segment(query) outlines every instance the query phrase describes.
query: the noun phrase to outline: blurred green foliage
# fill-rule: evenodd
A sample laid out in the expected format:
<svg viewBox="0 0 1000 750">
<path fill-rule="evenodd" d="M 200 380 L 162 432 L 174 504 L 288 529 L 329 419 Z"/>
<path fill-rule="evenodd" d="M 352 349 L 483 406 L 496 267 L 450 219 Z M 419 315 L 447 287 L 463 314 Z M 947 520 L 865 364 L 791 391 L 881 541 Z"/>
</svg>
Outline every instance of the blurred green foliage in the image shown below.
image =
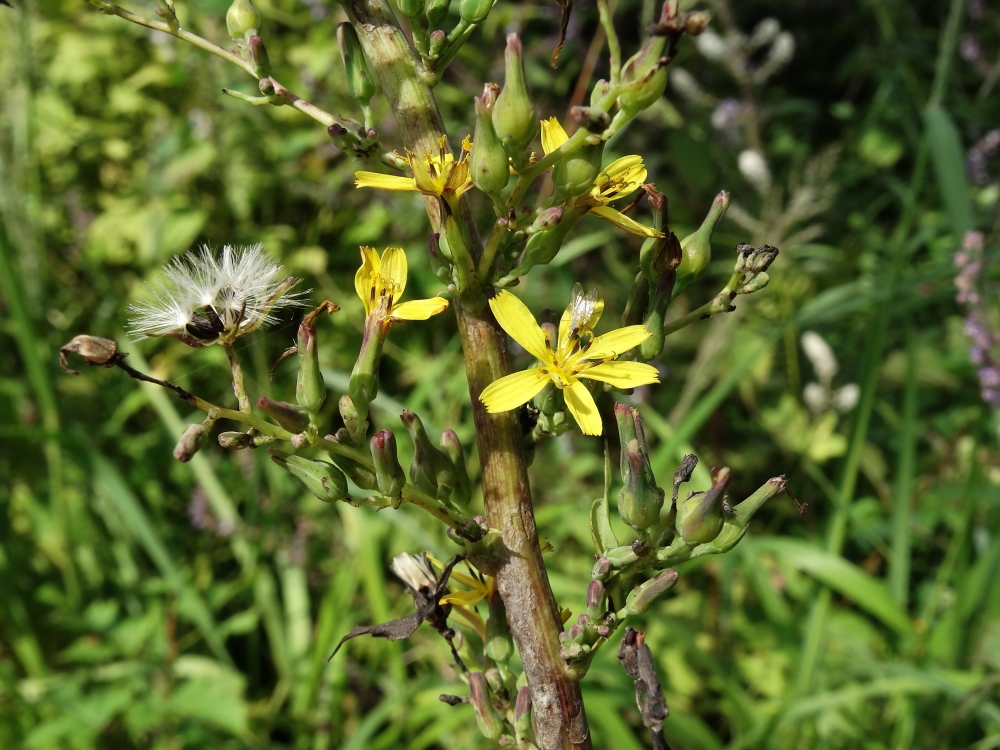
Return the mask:
<svg viewBox="0 0 1000 750">
<path fill-rule="evenodd" d="M 258 452 L 207 451 L 183 465 L 169 455 L 190 409 L 169 395 L 101 369 L 73 379 L 58 370 L 57 348 L 77 332 L 117 338 L 134 364 L 215 401 L 232 402 L 225 358 L 217 347 L 193 351 L 171 341 L 126 342 L 126 307 L 159 265 L 197 243 L 264 243 L 319 300 L 332 298 L 343 310 L 319 325 L 327 383 L 342 393 L 361 338 L 362 308 L 351 286 L 360 243 L 406 247 L 416 296 L 438 290 L 425 253 L 426 218 L 420 198 L 353 190 L 354 162 L 332 145 L 323 129 L 290 108 L 252 107 L 219 93 L 223 85 L 253 92 L 250 78 L 196 49 L 70 0 L 14 0 L 17 9 L 0 8 L 0 342 L 0 748 L 461 748 L 481 746 L 470 709 L 439 703 L 441 692 L 460 692 L 445 643 L 424 629 L 404 643 L 359 639 L 326 662 L 333 645 L 352 626 L 408 613 L 413 603 L 387 571 L 392 554 L 426 549 L 443 558 L 453 549 L 439 527 L 411 507 L 379 513 L 316 501 Z M 672 711 L 666 735 L 679 748 L 919 748 L 1000 747 L 1000 466 L 995 417 L 980 400 L 950 279 L 959 234 L 973 225 L 989 231 L 987 256 L 997 250 L 997 162 L 987 184 L 966 184 L 962 153 L 1000 120 L 994 57 L 1000 45 L 1000 11 L 981 0 L 950 3 L 960 50 L 948 49 L 945 3 L 880 0 L 859 4 L 754 0 L 735 7 L 730 22 L 747 32 L 772 15 L 795 39 L 794 59 L 763 86 L 748 87 L 685 41 L 664 99 L 608 146 L 606 157 L 643 153 L 653 182 L 669 196 L 670 223 L 680 237 L 698 225 L 718 189 L 731 189 L 736 204 L 715 236 L 714 265 L 675 304 L 674 315 L 710 297 L 727 277 L 736 241 L 779 245 L 770 287 L 735 313 L 675 334 L 661 358 L 662 386 L 637 392 L 661 485 L 690 447 L 709 465 L 730 465 L 738 499 L 781 472 L 810 511 L 801 519 L 790 502 L 775 502 L 759 515 L 747 539 L 728 556 L 686 563 L 673 595 L 642 617 Z M 502 34 L 520 28 L 540 115 L 562 117 L 577 87 L 602 73 L 595 9 L 578 2 L 557 71 L 547 65 L 558 35 L 557 4 L 500 2 L 453 64 L 436 94 L 455 140 L 473 129 L 472 97 L 502 73 Z M 603 477 L 600 441 L 573 433 L 541 446 L 531 468 L 538 524 L 553 549 L 546 557 L 559 605 L 581 612 L 593 553 L 586 513 Z M 453 322 L 443 315 L 431 324 L 403 323 L 390 337 L 374 421 L 394 429 L 404 405 L 474 443 L 464 370 Z M 274 72 L 286 86 L 331 111 L 353 116 L 333 33 L 344 12 L 333 2 L 259 2 Z M 639 241 L 587 219 L 551 266 L 535 271 L 519 291 L 534 309 L 560 305 L 576 279 L 599 279 L 611 322 L 623 311 Z M 613 642 L 601 652 L 583 686 L 596 747 L 632 750 L 648 742 Z M 818 379 L 798 341 L 806 328 L 819 332 L 840 359 L 832 389 L 856 382 L 860 398 L 847 412 L 809 410 L 802 389 Z M 290 398 L 294 366 L 270 366 L 292 341 L 297 321 L 290 319 L 244 344 L 251 392 Z M 225 41 L 224 0 L 178 5 L 181 23 L 212 40 Z M 654 2 L 620 0 L 616 18 L 627 53 L 637 47 Z M 771 187 L 758 191 L 736 165 L 749 136 L 769 161 Z M 721 102 L 756 106 L 752 123 L 722 123 Z M 377 96 L 374 111 L 384 143 L 395 145 L 391 119 Z"/>
</svg>

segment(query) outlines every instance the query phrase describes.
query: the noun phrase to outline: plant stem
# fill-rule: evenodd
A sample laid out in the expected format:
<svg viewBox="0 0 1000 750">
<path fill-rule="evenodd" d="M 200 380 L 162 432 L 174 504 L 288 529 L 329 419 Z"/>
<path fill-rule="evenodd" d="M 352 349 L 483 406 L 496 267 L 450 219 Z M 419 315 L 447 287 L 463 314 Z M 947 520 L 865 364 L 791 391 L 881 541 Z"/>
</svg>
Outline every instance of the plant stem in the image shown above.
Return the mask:
<svg viewBox="0 0 1000 750">
<path fill-rule="evenodd" d="M 515 411 L 488 415 L 478 396 L 489 383 L 508 373 L 505 336 L 492 317 L 488 307 L 472 312 L 458 303 L 455 307 L 464 352 L 482 467 L 484 499 L 488 524 L 500 532 L 503 544 L 502 559 L 496 573 L 499 590 L 506 606 L 510 629 L 519 650 L 532 699 L 537 740 L 541 749 L 591 747 L 579 684 L 566 673 L 559 651 L 558 634 L 563 627 L 541 556 L 534 519 L 520 427 Z M 385 0 L 352 0 L 345 5 L 378 82 L 393 111 L 405 147 L 418 153 L 435 150 L 444 127 L 432 93 L 419 75 L 419 64 Z M 467 203 L 463 201 L 454 215 L 469 236 L 474 262 L 483 254 Z M 444 220 L 438 200 L 426 201 L 433 231 L 443 231 Z"/>
<path fill-rule="evenodd" d="M 233 379 L 233 389 L 238 401 L 240 411 L 247 414 L 252 414 L 251 404 L 245 388 L 244 377 L 242 367 L 231 344 L 226 344 L 224 347 L 231 367 Z"/>
</svg>

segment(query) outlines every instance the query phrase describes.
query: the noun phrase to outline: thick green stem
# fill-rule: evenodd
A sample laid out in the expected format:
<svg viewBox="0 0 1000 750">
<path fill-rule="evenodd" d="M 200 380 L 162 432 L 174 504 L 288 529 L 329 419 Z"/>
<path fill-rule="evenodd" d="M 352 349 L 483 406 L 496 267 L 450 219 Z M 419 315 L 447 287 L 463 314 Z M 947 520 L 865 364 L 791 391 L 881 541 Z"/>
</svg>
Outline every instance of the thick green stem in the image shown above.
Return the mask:
<svg viewBox="0 0 1000 750">
<path fill-rule="evenodd" d="M 558 634 L 562 626 L 541 556 L 534 519 L 520 428 L 516 413 L 487 414 L 478 396 L 489 383 L 508 373 L 505 336 L 493 320 L 488 307 L 473 312 L 456 303 L 455 307 L 464 351 L 477 432 L 477 440 L 483 472 L 483 488 L 488 524 L 499 531 L 505 548 L 495 576 L 507 610 L 510 629 L 520 653 L 532 699 L 538 745 L 541 749 L 591 747 L 579 684 L 567 674 L 559 652 Z M 352 0 L 345 5 L 378 82 L 393 111 L 404 146 L 418 153 L 435 150 L 445 128 L 431 91 L 421 79 L 418 60 L 398 26 L 385 0 Z M 454 214 L 470 241 L 474 262 L 483 252 L 467 203 L 463 200 Z M 433 231 L 444 231 L 444 218 L 438 200 L 426 201 Z"/>
</svg>

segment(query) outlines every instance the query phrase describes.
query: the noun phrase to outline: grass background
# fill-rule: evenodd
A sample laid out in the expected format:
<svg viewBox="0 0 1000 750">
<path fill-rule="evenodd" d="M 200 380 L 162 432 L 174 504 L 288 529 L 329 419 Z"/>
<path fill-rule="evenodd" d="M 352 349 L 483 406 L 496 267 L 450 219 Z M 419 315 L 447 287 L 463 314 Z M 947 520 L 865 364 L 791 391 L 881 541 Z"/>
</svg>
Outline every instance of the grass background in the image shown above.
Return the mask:
<svg viewBox="0 0 1000 750">
<path fill-rule="evenodd" d="M 352 626 L 408 613 L 413 603 L 387 569 L 394 553 L 427 549 L 441 557 L 454 549 L 439 527 L 411 507 L 380 513 L 319 503 L 256 451 L 227 454 L 212 446 L 184 465 L 169 455 L 177 435 L 196 415 L 170 395 L 101 369 L 72 379 L 57 368 L 58 347 L 79 332 L 122 340 L 131 362 L 212 400 L 232 401 L 224 354 L 167 341 L 126 342 L 126 309 L 156 268 L 192 245 L 263 242 L 319 300 L 332 298 L 343 310 L 320 324 L 322 361 L 332 392 L 342 393 L 361 337 L 363 310 L 351 286 L 360 244 L 400 244 L 409 251 L 411 299 L 439 289 L 425 256 L 426 219 L 419 198 L 354 190 L 352 161 L 313 123 L 289 108 L 253 108 L 219 93 L 223 85 L 253 92 L 252 80 L 218 59 L 70 0 L 18 0 L 0 12 L 0 746 L 33 748 L 461 748 L 483 745 L 468 707 L 449 708 L 436 696 L 461 690 L 444 643 L 424 628 L 406 642 L 358 639 L 325 663 L 334 643 Z M 734 313 L 675 333 L 661 356 L 662 386 L 636 391 L 662 485 L 688 449 L 708 465 L 729 465 L 739 498 L 781 472 L 810 511 L 803 519 L 785 498 L 767 505 L 733 553 L 685 564 L 673 595 L 642 617 L 671 709 L 666 734 L 678 748 L 1000 748 L 1000 474 L 995 414 L 981 401 L 953 288 L 952 256 L 968 228 L 987 231 L 987 257 L 996 257 L 1000 163 L 987 162 L 987 179 L 968 181 L 964 152 L 1000 121 L 996 81 L 1000 12 L 985 2 L 754 0 L 733 7 L 731 22 L 749 34 L 761 19 L 775 17 L 796 41 L 795 57 L 763 85 L 744 84 L 686 40 L 676 61 L 702 93 L 684 96 L 675 89 L 607 147 L 607 157 L 639 152 L 669 200 L 671 225 L 680 237 L 698 225 L 718 189 L 729 189 L 737 205 L 716 233 L 710 271 L 674 304 L 674 314 L 701 303 L 725 283 L 737 241 L 779 245 L 770 286 Z M 547 67 L 559 26 L 557 4 L 501 2 L 454 62 L 436 94 L 455 140 L 473 129 L 472 97 L 486 80 L 501 80 L 504 31 L 521 31 L 540 115 L 563 117 L 581 79 L 595 81 L 607 67 L 602 55 L 588 75 L 587 52 L 601 43 L 593 8 L 578 2 L 558 71 Z M 546 556 L 559 605 L 580 612 L 593 557 L 586 512 L 601 483 L 600 442 L 573 433 L 540 447 L 531 470 L 538 523 L 555 550 Z M 404 405 L 472 444 L 471 416 L 455 322 L 442 315 L 429 324 L 401 324 L 386 347 L 375 424 L 395 429 Z M 352 116 L 334 35 L 343 13 L 334 2 L 258 2 L 275 74 L 286 86 L 332 111 Z M 600 286 L 612 321 L 622 313 L 639 243 L 588 218 L 549 267 L 536 270 L 519 291 L 535 311 L 561 307 L 576 280 Z M 614 658 L 617 640 L 601 652 L 583 686 L 597 748 L 647 747 L 629 682 Z M 834 386 L 858 383 L 861 400 L 846 414 L 812 415 L 801 392 L 816 376 L 798 341 L 805 329 L 820 332 L 840 359 Z M 295 365 L 270 366 L 295 335 L 295 318 L 240 344 L 252 393 L 291 398 Z M 182 24 L 213 40 L 225 40 L 224 0 L 179 5 Z M 616 17 L 627 55 L 637 48 L 653 2 L 620 0 Z M 769 191 L 756 190 L 736 167 L 748 139 L 757 139 L 773 174 Z M 716 127 L 711 115 L 726 98 L 755 102 L 757 115 L 735 127 Z M 384 141 L 398 146 L 385 105 L 374 100 Z"/>
</svg>

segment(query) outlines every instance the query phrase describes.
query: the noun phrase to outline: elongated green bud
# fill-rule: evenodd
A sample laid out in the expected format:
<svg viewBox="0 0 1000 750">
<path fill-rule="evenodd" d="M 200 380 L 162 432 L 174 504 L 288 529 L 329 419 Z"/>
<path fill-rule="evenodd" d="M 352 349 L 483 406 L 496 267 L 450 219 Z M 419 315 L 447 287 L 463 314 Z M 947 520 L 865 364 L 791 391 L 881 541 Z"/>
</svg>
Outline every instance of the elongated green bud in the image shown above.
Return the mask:
<svg viewBox="0 0 1000 750">
<path fill-rule="evenodd" d="M 347 91 L 350 97 L 363 107 L 367 107 L 375 91 L 375 85 L 367 67 L 365 57 L 356 33 L 350 23 L 344 22 L 337 26 L 337 41 L 346 72 Z"/>
<path fill-rule="evenodd" d="M 370 445 L 374 464 L 378 490 L 382 495 L 391 500 L 394 508 L 398 508 L 402 500 L 402 491 L 406 481 L 405 474 L 398 460 L 396 443 L 393 433 L 388 430 L 384 429 L 377 432 L 370 441 Z"/>
<path fill-rule="evenodd" d="M 594 620 L 598 620 L 603 614 L 605 593 L 605 588 L 602 582 L 598 580 L 592 580 L 588 586 L 586 597 L 587 614 Z"/>
<path fill-rule="evenodd" d="M 176 459 L 182 462 L 189 462 L 194 456 L 208 441 L 211 432 L 201 424 L 189 424 L 182 433 L 174 449 L 173 454 Z"/>
<path fill-rule="evenodd" d="M 451 429 L 442 431 L 441 442 L 442 447 L 447 454 L 454 470 L 455 484 L 452 500 L 461 507 L 467 506 L 471 500 L 472 492 L 472 484 L 468 473 L 464 450 L 457 434 Z"/>
<path fill-rule="evenodd" d="M 227 28 L 231 38 L 235 40 L 242 40 L 247 33 L 255 34 L 261 25 L 261 17 L 251 0 L 234 0 L 227 12 L 226 17 Z"/>
<path fill-rule="evenodd" d="M 283 428 L 294 434 L 303 432 L 309 426 L 309 418 L 306 409 L 300 406 L 272 399 L 268 397 L 260 397 L 257 402 L 258 408 L 277 422 Z"/>
<path fill-rule="evenodd" d="M 375 473 L 353 460 L 335 453 L 331 453 L 330 457 L 334 464 L 352 481 L 360 488 L 368 490 L 376 490 L 378 486 Z M 325 439 L 330 441 L 352 446 L 355 445 L 346 428 L 340 428 L 335 435 L 327 435 Z"/>
<path fill-rule="evenodd" d="M 730 202 L 730 194 L 726 191 L 721 191 L 715 198 L 708 214 L 698 230 L 681 240 L 682 258 L 677 274 L 677 279 L 674 290 L 674 296 L 691 282 L 698 278 L 707 266 L 711 259 L 711 237 L 714 230 L 729 206 Z"/>
<path fill-rule="evenodd" d="M 318 355 L 316 317 L 324 310 L 332 314 L 338 309 L 334 303 L 327 301 L 305 316 L 299 326 L 297 337 L 298 368 L 296 386 L 296 402 L 312 413 L 319 412 L 326 398 L 326 386 L 320 368 Z"/>
<path fill-rule="evenodd" d="M 530 235 L 550 229 L 558 224 L 562 219 L 564 211 L 560 206 L 554 206 L 541 211 L 525 232 Z"/>
<path fill-rule="evenodd" d="M 510 173 L 508 157 L 494 128 L 492 118 L 493 109 L 500 91 L 499 87 L 494 83 L 486 83 L 481 97 L 475 97 L 474 101 L 476 120 L 472 149 L 469 160 L 471 177 L 476 187 L 486 193 L 498 193 L 508 184 Z"/>
<path fill-rule="evenodd" d="M 505 605 L 497 592 L 489 601 L 489 616 L 486 626 L 486 640 L 485 647 L 487 655 L 496 663 L 506 665 L 513 653 L 513 643 L 508 627 Z"/>
<path fill-rule="evenodd" d="M 672 587 L 678 579 L 677 570 L 668 569 L 661 572 L 655 577 L 636 587 L 628 594 L 625 607 L 627 615 L 635 615 L 644 612 L 655 603 L 657 599 Z"/>
<path fill-rule="evenodd" d="M 515 701 L 514 718 L 514 723 L 515 731 L 519 737 L 526 735 L 531 730 L 531 698 L 530 689 L 526 686 L 522 686 L 519 690 Z"/>
<path fill-rule="evenodd" d="M 492 115 L 494 128 L 508 154 L 517 161 L 523 157 L 525 151 L 538 131 L 539 126 L 536 106 L 531 99 L 527 86 L 523 58 L 523 47 L 517 34 L 508 34 L 505 55 L 505 79 L 504 86 L 494 106 Z"/>
<path fill-rule="evenodd" d="M 254 67 L 255 73 L 259 78 L 265 78 L 271 75 L 271 66 L 266 49 L 260 37 L 256 35 L 251 35 L 248 41 L 248 46 L 252 63 Z"/>
<path fill-rule="evenodd" d="M 655 103 L 663 94 L 667 81 L 667 67 L 660 62 L 667 40 L 665 36 L 653 36 L 623 66 L 621 76 L 622 84 L 625 88 L 619 98 L 619 103 L 623 110 L 633 115 Z"/>
<path fill-rule="evenodd" d="M 447 16 L 451 0 L 428 0 L 425 15 L 430 25 L 434 27 L 440 26 L 444 21 Z"/>
<path fill-rule="evenodd" d="M 550 228 L 532 234 L 529 238 L 519 265 L 508 274 L 505 280 L 517 278 L 526 274 L 532 267 L 549 263 L 556 255 L 569 231 L 582 215 L 579 210 L 573 208 L 564 211 L 559 222 Z"/>
<path fill-rule="evenodd" d="M 432 444 L 419 417 L 413 412 L 407 409 L 402 412 L 401 419 L 414 444 L 414 456 L 409 471 L 410 479 L 419 490 L 439 499 L 449 499 L 455 484 L 455 471 L 448 456 Z"/>
<path fill-rule="evenodd" d="M 494 0 L 460 0 L 459 9 L 460 15 L 463 21 L 470 24 L 480 23 L 486 18 L 493 6 Z"/>
<path fill-rule="evenodd" d="M 312 460 L 292 454 L 288 454 L 272 448 L 267 451 L 272 460 L 299 480 L 305 486 L 308 491 L 324 502 L 334 502 L 346 499 L 348 495 L 347 480 L 344 474 L 336 467 L 325 462 Z"/>
<path fill-rule="evenodd" d="M 397 0 L 397 6 L 402 13 L 410 18 L 414 18 L 424 13 L 425 7 L 425 0 Z"/>
<path fill-rule="evenodd" d="M 615 404 L 615 413 L 621 444 L 621 459 L 620 468 L 624 485 L 619 494 L 618 503 L 619 514 L 624 522 L 638 530 L 644 530 L 658 523 L 665 492 L 656 485 L 648 457 L 648 451 L 638 411 L 623 404 Z"/>
<path fill-rule="evenodd" d="M 595 145 L 587 145 L 570 154 L 559 161 L 553 169 L 552 178 L 557 191 L 556 201 L 561 197 L 577 196 L 591 189 L 595 179 L 601 170 L 602 159 L 605 144 L 602 142 Z"/>
<path fill-rule="evenodd" d="M 498 740 L 503 732 L 503 722 L 493 705 L 491 692 L 485 676 L 481 671 L 469 675 L 470 695 L 470 702 L 473 706 L 478 727 L 484 736 L 491 740 Z"/>
<path fill-rule="evenodd" d="M 701 544 L 710 542 L 718 536 L 727 515 L 725 504 L 725 492 L 730 479 L 730 469 L 724 468 L 712 471 L 712 487 L 707 491 L 690 493 L 686 499 L 678 501 L 676 522 L 677 532 L 687 544 Z"/>
</svg>

